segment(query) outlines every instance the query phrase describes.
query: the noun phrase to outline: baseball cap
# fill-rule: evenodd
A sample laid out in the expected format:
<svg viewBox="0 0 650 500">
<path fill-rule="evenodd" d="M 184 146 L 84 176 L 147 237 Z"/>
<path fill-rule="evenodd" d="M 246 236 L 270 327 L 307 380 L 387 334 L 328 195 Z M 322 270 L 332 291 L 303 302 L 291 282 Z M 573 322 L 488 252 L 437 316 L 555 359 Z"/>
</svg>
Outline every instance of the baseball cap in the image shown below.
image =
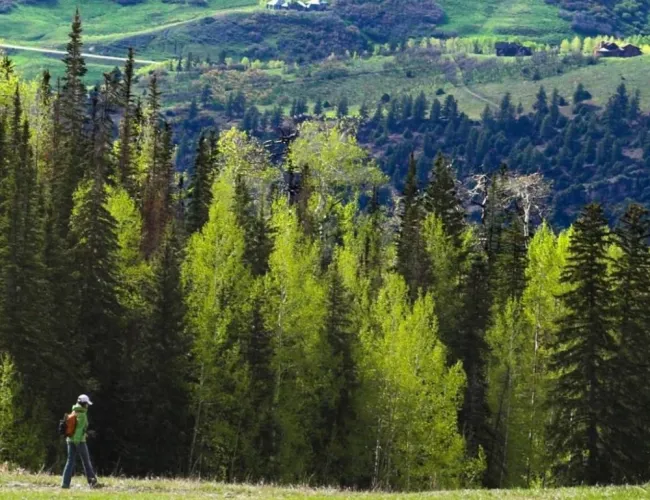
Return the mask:
<svg viewBox="0 0 650 500">
<path fill-rule="evenodd" d="M 85 403 L 89 405 L 91 405 L 93 404 L 90 400 L 88 396 L 84 394 L 83 394 L 78 397 L 78 403 Z"/>
</svg>

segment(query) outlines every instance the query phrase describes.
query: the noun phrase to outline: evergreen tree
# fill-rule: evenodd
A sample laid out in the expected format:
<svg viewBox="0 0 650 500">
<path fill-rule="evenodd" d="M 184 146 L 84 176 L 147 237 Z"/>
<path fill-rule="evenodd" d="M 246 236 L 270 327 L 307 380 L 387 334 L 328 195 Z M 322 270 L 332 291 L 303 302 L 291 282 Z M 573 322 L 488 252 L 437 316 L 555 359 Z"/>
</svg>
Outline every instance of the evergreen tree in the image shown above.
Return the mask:
<svg viewBox="0 0 650 500">
<path fill-rule="evenodd" d="M 61 144 L 62 150 L 54 152 L 59 155 L 60 163 L 58 167 L 61 173 L 55 177 L 56 181 L 52 188 L 53 192 L 53 207 L 57 212 L 55 216 L 56 228 L 60 237 L 65 238 L 69 227 L 68 222 L 72 211 L 73 195 L 80 180 L 84 177 L 87 160 L 87 144 L 85 140 L 85 121 L 87 96 L 83 78 L 87 71 L 84 59 L 81 54 L 83 44 L 81 38 L 82 29 L 79 11 L 77 10 L 73 20 L 66 51 L 67 53 L 63 60 L 66 68 L 60 95 L 60 121 L 57 125 L 60 129 Z"/>
<path fill-rule="evenodd" d="M 344 95 L 339 101 L 337 108 L 337 118 L 341 119 L 342 118 L 348 115 L 349 111 L 348 99 Z"/>
<path fill-rule="evenodd" d="M 442 111 L 442 109 L 440 101 L 436 98 L 437 99 L 434 99 L 430 113 L 429 119 L 431 123 L 435 125 L 435 124 L 439 123 L 441 117 Z"/>
<path fill-rule="evenodd" d="M 327 272 L 327 287 L 325 308 L 326 312 L 325 323 L 326 340 L 332 358 L 328 362 L 331 378 L 332 396 L 324 401 L 322 405 L 320 419 L 323 425 L 314 436 L 312 445 L 316 456 L 322 457 L 319 466 L 317 467 L 324 483 L 340 481 L 348 476 L 347 481 L 354 481 L 349 472 L 352 467 L 350 451 L 350 444 L 356 415 L 354 398 L 358 383 L 354 355 L 356 349 L 354 332 L 352 331 L 350 297 L 343 284 L 336 261 Z"/>
<path fill-rule="evenodd" d="M 416 172 L 416 162 L 413 154 L 411 154 L 409 162 L 408 172 L 401 202 L 401 214 L 399 234 L 397 242 L 397 270 L 404 278 L 408 286 L 411 299 L 415 300 L 419 294 L 426 291 L 428 284 L 427 267 L 428 269 L 427 259 L 420 233 L 422 218 Z"/>
<path fill-rule="evenodd" d="M 460 237 L 464 229 L 464 211 L 461 202 L 457 193 L 456 178 L 452 170 L 453 167 L 449 160 L 440 153 L 435 159 L 432 179 L 426 189 L 424 207 L 428 213 L 433 213 L 441 219 L 446 233 L 453 238 L 457 246 L 460 242 Z"/>
<path fill-rule="evenodd" d="M 414 102 L 413 109 L 413 118 L 416 125 L 423 123 L 425 119 L 428 105 L 424 92 L 421 92 Z"/>
<path fill-rule="evenodd" d="M 316 116 L 320 116 L 323 112 L 323 104 L 322 100 L 319 96 L 314 104 L 313 113 Z"/>
<path fill-rule="evenodd" d="M 268 259 L 272 249 L 272 243 L 269 236 L 270 230 L 267 224 L 262 207 L 257 207 L 255 201 L 251 195 L 245 182 L 241 176 L 237 176 L 235 180 L 235 187 L 234 204 L 233 209 L 236 215 L 237 221 L 244 234 L 245 246 L 244 261 L 249 265 L 253 276 L 262 276 L 268 271 Z"/>
<path fill-rule="evenodd" d="M 647 243 L 650 226 L 647 210 L 638 205 L 631 205 L 622 218 L 616 230 L 616 241 L 622 253 L 613 263 L 613 273 L 615 305 L 614 326 L 619 345 L 616 360 L 616 376 L 611 382 L 616 390 L 615 397 L 610 403 L 616 402 L 615 412 L 616 425 L 611 429 L 615 434 L 609 438 L 616 446 L 612 451 L 613 478 L 616 482 L 625 483 L 647 481 L 648 475 L 645 466 L 649 451 L 646 437 L 650 428 L 646 423 L 645 410 L 650 400 L 646 382 L 649 374 L 647 361 L 647 326 L 650 322 L 650 313 L 647 307 L 648 294 L 650 290 L 650 254 Z"/>
<path fill-rule="evenodd" d="M 131 194 L 134 193 L 132 185 L 133 179 L 132 150 L 134 146 L 134 135 L 133 131 L 134 121 L 134 111 L 133 86 L 134 80 L 134 50 L 130 47 L 124 69 L 124 77 L 121 86 L 120 104 L 123 110 L 123 113 L 120 130 L 120 151 L 118 173 L 118 177 L 121 184 L 130 190 Z"/>
<path fill-rule="evenodd" d="M 610 287 L 607 271 L 608 265 L 607 246 L 609 242 L 606 220 L 599 205 L 592 204 L 586 207 L 576 223 L 570 249 L 571 253 L 562 278 L 564 282 L 571 285 L 571 290 L 561 296 L 568 311 L 560 321 L 552 362 L 553 369 L 558 373 L 558 379 L 550 398 L 554 416 L 550 431 L 559 477 L 566 484 L 603 484 L 611 479 L 611 460 L 619 445 L 609 440 L 616 423 L 611 420 L 615 412 L 610 385 L 616 376 L 612 370 L 612 360 L 616 347 L 612 334 L 612 309 Z"/>
<path fill-rule="evenodd" d="M 117 243 L 114 229 L 115 221 L 106 208 L 107 195 L 104 181 L 97 170 L 92 177 L 88 176 L 80 185 L 75 194 L 75 203 L 71 221 L 72 252 L 75 264 L 73 276 L 76 304 L 73 332 L 69 339 L 73 349 L 82 348 L 84 353 L 83 362 L 75 367 L 74 392 L 82 392 L 85 377 L 89 375 L 96 385 L 95 395 L 107 406 L 94 419 L 97 429 L 104 429 L 97 437 L 96 462 L 104 467 L 116 464 L 118 450 L 111 444 L 118 439 L 117 430 L 112 424 L 120 413 L 117 395 L 117 385 L 120 362 L 119 322 L 122 312 L 116 293 L 116 257 Z"/>
<path fill-rule="evenodd" d="M 208 138 L 203 134 L 199 140 L 196 157 L 190 183 L 190 199 L 187 216 L 187 230 L 190 234 L 194 232 L 199 231 L 208 220 L 208 211 L 212 198 L 211 190 L 213 178 L 215 171 L 214 159 L 216 152 L 211 150 Z"/>
</svg>

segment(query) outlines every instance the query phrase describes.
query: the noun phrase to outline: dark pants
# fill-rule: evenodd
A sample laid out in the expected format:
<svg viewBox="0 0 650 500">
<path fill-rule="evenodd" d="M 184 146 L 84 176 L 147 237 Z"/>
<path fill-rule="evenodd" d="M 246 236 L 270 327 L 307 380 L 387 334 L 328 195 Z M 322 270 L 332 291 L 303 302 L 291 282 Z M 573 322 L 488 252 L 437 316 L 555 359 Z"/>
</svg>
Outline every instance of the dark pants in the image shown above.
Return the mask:
<svg viewBox="0 0 650 500">
<path fill-rule="evenodd" d="M 84 471 L 89 484 L 92 485 L 96 482 L 96 478 L 90 459 L 88 449 L 86 443 L 80 443 L 76 445 L 71 442 L 67 442 L 67 460 L 63 475 L 62 486 L 64 488 L 70 488 L 71 479 L 75 470 L 77 453 L 81 458 Z"/>
</svg>

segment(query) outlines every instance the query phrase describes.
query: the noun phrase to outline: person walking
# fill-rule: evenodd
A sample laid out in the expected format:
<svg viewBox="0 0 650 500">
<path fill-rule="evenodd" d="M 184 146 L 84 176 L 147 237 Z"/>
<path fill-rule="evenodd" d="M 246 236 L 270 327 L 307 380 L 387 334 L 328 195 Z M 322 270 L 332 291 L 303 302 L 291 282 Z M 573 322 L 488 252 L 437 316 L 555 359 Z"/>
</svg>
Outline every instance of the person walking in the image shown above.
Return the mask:
<svg viewBox="0 0 650 500">
<path fill-rule="evenodd" d="M 90 487 L 96 487 L 98 484 L 96 475 L 92 466 L 86 441 L 88 426 L 88 407 L 93 404 L 87 395 L 83 394 L 78 397 L 77 402 L 72 408 L 72 412 L 76 418 L 76 423 L 73 434 L 66 439 L 67 445 L 67 461 L 63 473 L 62 488 L 69 488 L 75 470 L 77 454 L 81 457 L 82 463 L 87 480 Z"/>
</svg>

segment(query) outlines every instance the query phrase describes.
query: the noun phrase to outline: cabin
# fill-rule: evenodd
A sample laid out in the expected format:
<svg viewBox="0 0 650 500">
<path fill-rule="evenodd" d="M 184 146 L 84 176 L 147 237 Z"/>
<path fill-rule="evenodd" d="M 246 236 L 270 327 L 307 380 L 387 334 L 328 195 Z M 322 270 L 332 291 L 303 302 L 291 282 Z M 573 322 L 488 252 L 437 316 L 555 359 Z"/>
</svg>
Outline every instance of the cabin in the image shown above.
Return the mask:
<svg viewBox="0 0 650 500">
<path fill-rule="evenodd" d="M 310 0 L 307 4 L 307 10 L 312 11 L 322 11 L 327 10 L 328 4 L 327 0 Z"/>
<path fill-rule="evenodd" d="M 502 42 L 497 42 L 495 45 L 496 53 L 497 56 L 504 57 L 529 56 L 533 55 L 532 54 L 532 49 L 524 46 L 518 43 Z"/>
<path fill-rule="evenodd" d="M 594 50 L 594 55 L 600 57 L 621 57 L 625 58 L 630 57 L 634 57 L 642 55 L 642 50 L 638 47 L 631 44 L 620 46 L 614 42 L 601 41 Z"/>
<path fill-rule="evenodd" d="M 286 10 L 309 11 L 325 11 L 329 6 L 328 0 L 307 0 L 307 3 L 301 0 L 268 0 L 265 7 L 269 10 Z"/>
</svg>

